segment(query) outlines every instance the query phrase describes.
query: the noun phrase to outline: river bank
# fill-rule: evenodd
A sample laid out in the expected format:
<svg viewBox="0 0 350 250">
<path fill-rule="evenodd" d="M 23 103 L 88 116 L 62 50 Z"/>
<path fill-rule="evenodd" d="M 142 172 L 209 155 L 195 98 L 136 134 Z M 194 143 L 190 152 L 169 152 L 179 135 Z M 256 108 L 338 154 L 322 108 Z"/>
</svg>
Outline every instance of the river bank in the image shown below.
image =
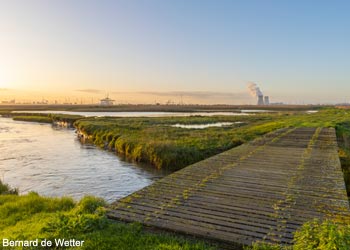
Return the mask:
<svg viewBox="0 0 350 250">
<path fill-rule="evenodd" d="M 202 242 L 185 239 L 185 238 L 164 233 L 156 234 L 145 231 L 141 225 L 135 224 L 129 225 L 108 220 L 105 215 L 106 203 L 103 199 L 90 196 L 86 196 L 77 202 L 72 199 L 67 197 L 57 198 L 52 198 L 44 197 L 32 192 L 26 195 L 19 195 L 5 184 L 0 181 L 0 236 L 2 243 L 0 249 L 34 249 L 19 246 L 10 248 L 3 246 L 3 239 L 10 241 L 38 241 L 39 245 L 35 249 L 47 249 L 46 242 L 50 241 L 53 242 L 60 240 L 71 240 L 83 242 L 80 246 L 77 246 L 73 249 L 83 249 L 118 250 L 122 249 L 139 250 L 151 250 L 155 249 L 164 250 L 176 250 L 180 249 L 189 250 L 212 250 L 217 249 Z M 62 246 L 58 246 L 54 249 L 72 249 Z"/>
<path fill-rule="evenodd" d="M 68 195 L 77 200 L 88 194 L 103 197 L 107 202 L 112 202 L 150 184 L 154 181 L 163 177 L 166 173 L 155 169 L 147 165 L 136 164 L 125 160 L 108 151 L 102 150 L 90 143 L 83 144 L 78 140 L 74 129 L 69 129 L 45 123 L 15 121 L 10 118 L 0 117 L 0 179 L 19 189 L 20 194 L 25 194 L 31 191 L 35 191 L 42 195 L 54 197 Z"/>
<path fill-rule="evenodd" d="M 221 249 L 220 246 L 206 244 L 206 243 L 164 233 L 149 233 L 143 226 L 136 224 L 125 224 L 108 220 L 105 213 L 107 205 L 102 199 L 94 197 L 84 197 L 78 202 L 66 197 L 58 198 L 46 198 L 32 192 L 26 195 L 16 195 L 16 190 L 13 190 L 0 182 L 0 227 L 0 235 L 4 238 L 11 240 L 34 240 L 38 239 L 52 241 L 65 238 L 83 242 L 82 246 L 75 249 L 134 249 L 139 250 L 143 249 L 176 250 L 181 249 L 208 250 Z M 248 246 L 244 249 L 263 250 L 274 250 L 278 249 L 289 250 L 314 249 L 326 245 L 336 249 L 343 247 L 347 249 L 350 245 L 349 239 L 350 235 L 349 218 L 340 216 L 333 220 L 317 220 L 308 222 L 298 229 L 295 235 L 293 246 L 283 246 L 270 244 L 259 241 L 252 246 Z M 344 117 L 345 113 L 339 113 L 335 111 L 326 111 L 320 116 L 312 116 L 301 121 L 299 116 L 293 122 L 299 122 L 299 126 L 314 125 L 321 123 L 330 125 L 338 123 L 338 129 L 343 137 L 344 141 L 349 141 L 349 123 L 339 123 Z M 324 117 L 332 115 L 331 122 Z M 286 120 L 277 122 L 286 125 Z M 63 246 L 56 249 L 65 249 Z M 23 249 L 19 247 L 13 249 Z M 289 120 L 290 124 L 293 120 Z"/>
<path fill-rule="evenodd" d="M 92 143 L 100 148 L 110 151 L 130 161 L 141 163 L 151 164 L 157 169 L 163 169 L 167 171 L 174 171 L 249 141 L 259 136 L 279 128 L 292 126 L 297 127 L 335 127 L 338 135 L 344 130 L 344 126 L 350 119 L 347 109 L 324 108 L 316 112 L 287 112 L 257 113 L 251 116 L 197 116 L 175 117 L 86 117 L 79 115 L 42 113 L 43 114 L 29 113 L 20 113 L 2 112 L 2 116 L 11 117 L 15 120 L 52 123 L 61 127 L 71 127 L 76 129 L 76 135 L 83 145 Z M 347 145 L 344 150 L 340 150 L 340 154 L 343 165 L 348 169 L 348 161 L 343 159 L 343 155 L 350 155 L 346 149 Z M 214 127 L 214 124 L 227 124 L 223 126 Z M 350 179 L 347 174 L 347 184 Z M 350 172 L 344 169 L 344 173 Z"/>
<path fill-rule="evenodd" d="M 120 148 L 131 150 L 131 145 L 145 145 L 150 142 L 158 142 L 169 146 L 168 151 L 156 151 L 157 144 L 150 144 L 150 152 L 159 152 L 158 157 L 162 159 L 173 151 L 172 157 L 180 159 L 185 158 L 191 158 L 191 153 L 185 151 L 182 155 L 178 154 L 182 150 L 174 151 L 174 147 L 187 147 L 199 152 L 203 149 L 224 150 L 221 146 L 235 139 L 241 139 L 240 143 L 244 142 L 281 127 L 319 127 L 336 127 L 339 138 L 343 138 L 340 154 L 343 158 L 342 162 L 350 163 L 348 144 L 350 132 L 349 122 L 350 118 L 348 111 L 335 109 L 324 109 L 317 113 L 307 114 L 303 113 L 293 114 L 286 113 L 276 114 L 267 114 L 239 117 L 187 117 L 157 118 L 84 118 L 76 121 L 76 126 L 79 130 L 84 132 L 87 139 L 104 148 L 109 146 L 114 138 L 114 148 L 119 137 L 129 143 Z M 37 238 L 52 239 L 66 237 L 87 241 L 81 249 L 125 249 L 165 249 L 169 250 L 184 249 L 215 249 L 215 246 L 210 246 L 200 242 L 195 242 L 165 234 L 149 234 L 139 225 L 127 225 L 107 220 L 104 212 L 105 202 L 99 198 L 88 197 L 82 199 L 78 202 L 68 198 L 46 198 L 33 193 L 23 195 L 0 195 L 0 234 L 10 239 L 33 239 Z M 338 244 L 349 245 L 347 238 L 350 233 L 348 225 L 349 218 L 339 217 L 338 221 L 316 221 L 305 224 L 297 233 L 295 237 L 295 245 L 285 249 L 303 249 L 324 244 Z M 220 121 L 233 123 L 228 126 L 201 129 L 174 127 L 170 125 L 177 124 L 191 124 L 216 123 Z M 252 249 L 281 249 L 281 246 L 274 246 L 257 243 Z M 45 127 L 53 129 L 48 125 L 34 124 L 41 127 L 39 131 L 42 135 Z M 100 157 L 96 171 L 100 172 L 103 165 Z M 3 126 L 4 135 L 9 133 L 9 126 Z M 336 232 L 338 241 L 328 240 Z M 17 158 L 19 152 L 26 152 L 26 149 L 14 150 Z M 104 180 L 104 183 L 110 183 L 112 180 Z M 78 170 L 79 175 L 85 171 Z M 91 160 L 91 152 L 87 156 Z M 69 162 L 69 157 L 63 160 Z M 111 171 L 106 171 L 109 176 Z"/>
<path fill-rule="evenodd" d="M 264 105 L 260 106 L 254 105 L 202 105 L 197 104 L 175 105 L 170 104 L 168 105 L 161 104 L 157 105 L 151 104 L 122 104 L 110 106 L 103 106 L 95 104 L 83 105 L 64 105 L 66 104 L 56 105 L 52 104 L 48 105 L 25 105 L 17 104 L 15 105 L 0 105 L 0 110 L 9 111 L 21 110 L 34 111 L 56 110 L 84 112 L 155 112 L 240 112 L 240 110 L 263 110 L 288 111 L 296 111 L 316 110 L 331 106 L 319 105 Z"/>
<path fill-rule="evenodd" d="M 346 111 L 335 109 L 324 109 L 318 113 L 294 112 L 257 113 L 250 116 L 222 116 L 202 117 L 198 116 L 182 117 L 163 117 L 159 118 L 134 117 L 122 118 L 104 117 L 79 119 L 74 123 L 80 138 L 91 142 L 100 147 L 122 155 L 136 162 L 146 162 L 160 169 L 178 170 L 186 166 L 237 146 L 264 134 L 283 127 L 294 126 L 334 126 L 346 118 L 341 115 Z M 210 127 L 216 124 L 230 124 L 226 126 Z M 201 125 L 205 129 L 200 129 Z"/>
<path fill-rule="evenodd" d="M 218 116 L 154 117 L 85 117 L 81 115 L 40 113 L 15 113 L 5 114 L 11 117 L 27 121 L 38 121 L 45 120 L 66 127 L 74 127 L 77 131 L 77 136 L 83 143 L 87 142 L 92 143 L 99 147 L 113 152 L 131 161 L 150 164 L 159 169 L 164 169 L 172 171 L 180 169 L 188 165 L 222 152 L 276 129 L 288 126 L 334 126 L 338 123 L 346 120 L 346 116 L 341 116 L 348 111 L 334 108 L 329 109 L 324 108 L 317 112 L 307 112 L 303 111 L 256 113 L 252 115 L 234 116 Z M 216 124 L 230 124 L 225 126 L 211 127 Z M 145 115 L 142 113 L 136 113 L 132 115 Z M 197 129 L 202 127 L 206 129 Z"/>
<path fill-rule="evenodd" d="M 42 113 L 20 112 L 4 111 L 0 111 L 0 116 L 8 118 L 12 118 L 13 120 L 20 121 L 33 122 L 46 123 L 50 123 L 54 125 L 69 128 L 74 128 L 73 123 L 79 119 L 83 118 L 83 116 L 78 115 L 62 114 Z"/>
</svg>

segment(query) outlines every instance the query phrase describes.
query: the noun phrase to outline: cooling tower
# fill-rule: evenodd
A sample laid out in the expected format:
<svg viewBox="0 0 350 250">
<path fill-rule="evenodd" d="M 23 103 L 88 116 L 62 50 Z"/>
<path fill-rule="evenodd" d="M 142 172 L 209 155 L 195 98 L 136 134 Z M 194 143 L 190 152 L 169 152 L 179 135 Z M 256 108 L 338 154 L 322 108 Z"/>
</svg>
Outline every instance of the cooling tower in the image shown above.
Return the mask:
<svg viewBox="0 0 350 250">
<path fill-rule="evenodd" d="M 264 105 L 264 96 L 263 95 L 259 95 L 258 97 L 258 101 L 257 105 Z"/>
<path fill-rule="evenodd" d="M 264 103 L 265 105 L 269 105 L 270 104 L 269 101 L 269 96 L 265 96 L 264 99 Z"/>
</svg>

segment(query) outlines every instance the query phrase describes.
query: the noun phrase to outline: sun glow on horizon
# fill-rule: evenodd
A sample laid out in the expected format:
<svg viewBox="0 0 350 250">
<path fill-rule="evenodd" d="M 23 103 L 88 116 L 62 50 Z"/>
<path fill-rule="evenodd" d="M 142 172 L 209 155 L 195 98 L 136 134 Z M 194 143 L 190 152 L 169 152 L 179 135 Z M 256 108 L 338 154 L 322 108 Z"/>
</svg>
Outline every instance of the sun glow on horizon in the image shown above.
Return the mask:
<svg viewBox="0 0 350 250">
<path fill-rule="evenodd" d="M 2 88 L 2 90 L 6 89 L 6 90 L 10 89 L 14 89 L 16 87 L 15 84 L 12 84 L 10 83 L 11 81 L 9 76 L 4 69 L 0 69 L 0 91 Z"/>
<path fill-rule="evenodd" d="M 0 89 L 4 89 L 8 88 L 7 83 L 6 85 L 5 81 L 2 80 L 1 75 L 0 78 Z"/>
<path fill-rule="evenodd" d="M 350 102 L 349 67 L 349 34 L 344 33 L 350 20 L 347 11 L 349 4 L 335 8 L 332 3 L 315 6 L 311 3 L 305 3 L 301 14 L 300 4 L 293 1 L 286 3 L 275 2 L 267 9 L 265 3 L 256 0 L 253 4 L 243 1 L 225 1 L 218 3 L 211 2 L 183 1 L 153 1 L 147 4 L 142 1 L 96 1 L 84 5 L 81 1 L 52 1 L 46 4 L 34 1 L 2 1 L 0 12 L 0 100 L 14 99 L 25 102 L 45 99 L 66 102 L 97 101 L 108 93 L 120 103 L 194 102 L 255 103 L 255 99 L 246 94 L 246 81 L 256 81 L 274 102 L 308 103 Z M 295 29 L 295 16 L 298 16 L 299 29 Z M 255 13 L 248 21 L 246 13 Z M 280 13 L 287 13 L 282 19 Z M 201 91 L 210 93 L 195 93 Z M 310 37 L 310 30 L 314 31 Z"/>
</svg>

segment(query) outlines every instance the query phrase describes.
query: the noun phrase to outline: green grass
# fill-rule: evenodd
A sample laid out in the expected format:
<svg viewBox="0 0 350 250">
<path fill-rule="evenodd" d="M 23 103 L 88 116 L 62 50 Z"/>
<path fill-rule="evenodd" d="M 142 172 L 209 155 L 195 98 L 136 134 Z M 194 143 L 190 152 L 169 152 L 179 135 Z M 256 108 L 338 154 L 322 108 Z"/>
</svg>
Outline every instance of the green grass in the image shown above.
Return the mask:
<svg viewBox="0 0 350 250">
<path fill-rule="evenodd" d="M 158 168 L 166 168 L 172 170 L 176 170 L 224 151 L 256 138 L 264 134 L 283 127 L 336 127 L 336 125 L 350 119 L 348 111 L 339 109 L 322 109 L 319 113 L 313 114 L 305 114 L 305 112 L 284 112 L 269 114 L 259 114 L 250 116 L 192 117 L 141 118 L 90 118 L 80 119 L 75 122 L 75 126 L 83 133 L 96 145 L 103 148 L 109 149 L 123 155 L 132 160 L 139 162 L 145 162 L 153 165 Z M 193 129 L 176 128 L 170 126 L 177 123 L 186 124 L 202 124 L 220 122 L 237 122 L 238 120 L 244 124 L 234 124 L 231 126 L 219 128 Z"/>
<path fill-rule="evenodd" d="M 326 250 L 331 249 L 346 250 L 350 249 L 350 231 L 349 218 L 341 218 L 340 217 L 341 221 L 333 220 L 323 220 L 325 221 L 316 220 L 309 222 L 305 223 L 299 231 L 295 232 L 293 250 L 304 250 L 313 249 Z"/>
<path fill-rule="evenodd" d="M 75 126 L 89 138 L 96 145 L 116 152 L 133 161 L 149 163 L 157 168 L 165 168 L 171 170 L 176 170 L 234 147 L 279 128 L 294 126 L 299 127 L 306 126 L 319 127 L 336 127 L 339 123 L 349 121 L 349 115 L 347 110 L 331 108 L 324 108 L 315 114 L 307 114 L 303 111 L 297 111 L 279 112 L 267 114 L 258 114 L 250 116 L 230 116 L 202 117 L 198 116 L 186 117 L 146 118 L 85 118 L 75 115 L 49 114 L 19 113 L 6 113 L 7 116 L 14 116 L 15 120 L 45 122 L 63 121 L 71 124 L 75 122 Z M 201 124 L 221 122 L 239 122 L 243 123 L 221 128 L 209 128 L 202 130 L 170 127 L 176 123 L 187 124 Z"/>
<path fill-rule="evenodd" d="M 0 195 L 0 239 L 6 238 L 13 240 L 50 240 L 54 242 L 55 239 L 69 239 L 84 240 L 84 245 L 73 249 L 98 249 L 105 250 L 116 249 L 120 250 L 125 249 L 135 250 L 152 249 L 177 250 L 184 249 L 192 250 L 209 249 L 214 249 L 200 242 L 190 241 L 180 237 L 176 237 L 168 234 L 154 234 L 144 231 L 141 225 L 137 224 L 133 224 L 129 225 L 108 220 L 105 214 L 105 203 L 102 199 L 89 196 L 83 198 L 80 202 L 75 202 L 70 198 L 65 197 L 61 198 L 52 198 L 42 197 L 35 193 L 31 193 L 27 195 Z M 1 244 L 0 249 L 8 249 Z"/>
<path fill-rule="evenodd" d="M 52 123 L 52 119 L 50 117 L 44 116 L 16 116 L 12 117 L 13 120 L 20 121 L 32 122 L 47 123 Z"/>
<path fill-rule="evenodd" d="M 67 122 L 71 124 L 72 124 L 76 121 L 82 118 L 83 118 L 83 116 L 77 115 L 61 114 L 48 114 L 49 117 L 54 121 L 60 121 Z"/>
<path fill-rule="evenodd" d="M 195 241 L 164 233 L 157 234 L 148 232 L 139 224 L 125 224 L 113 221 L 107 219 L 105 213 L 105 202 L 99 198 L 88 196 L 77 202 L 68 197 L 56 198 L 46 198 L 33 192 L 26 195 L 0 195 L 0 237 L 12 240 L 49 240 L 53 242 L 57 239 L 73 239 L 85 242 L 82 247 L 77 247 L 73 249 L 83 249 L 149 250 L 157 249 L 162 250 L 209 250 L 220 249 L 220 247 L 211 246 L 199 241 Z M 321 221 L 315 220 L 304 224 L 295 234 L 293 246 L 284 246 L 257 242 L 250 246 L 243 249 L 260 250 L 306 250 L 316 249 L 323 250 L 334 249 L 345 250 L 350 249 L 350 218 L 336 218 L 338 219 Z M 1 246 L 0 249 L 9 249 Z"/>
<path fill-rule="evenodd" d="M 67 122 L 68 124 L 72 124 L 76 121 L 84 117 L 79 115 L 58 114 L 50 114 L 30 113 L 12 113 L 8 111 L 5 111 L 1 112 L 0 110 L 0 115 L 6 117 L 14 119 L 12 120 L 31 122 L 47 123 L 62 122 Z"/>
<path fill-rule="evenodd" d="M 344 175 L 344 179 L 346 184 L 347 193 L 350 198 L 350 123 L 349 121 L 337 124 L 336 128 L 338 141 L 339 151 L 339 158 L 342 166 L 342 170 Z"/>
<path fill-rule="evenodd" d="M 5 194 L 18 194 L 18 190 L 16 188 L 12 188 L 7 184 L 2 183 L 1 179 L 0 181 L 0 195 Z"/>
<path fill-rule="evenodd" d="M 350 249 L 350 218 L 338 217 L 337 219 L 331 220 L 323 220 L 323 221 L 315 219 L 315 220 L 305 223 L 300 229 L 295 232 L 294 236 L 293 245 L 289 246 L 286 246 L 261 242 L 257 242 L 252 245 L 254 246 L 246 247 L 245 246 L 245 250 L 329 250 L 333 249 L 338 250 L 346 250 Z"/>
<path fill-rule="evenodd" d="M 73 117 L 76 127 L 90 137 L 91 141 L 101 147 L 108 148 L 126 156 L 136 161 L 147 162 L 152 164 L 159 168 L 179 169 L 187 165 L 241 144 L 264 134 L 283 127 L 335 127 L 340 143 L 340 156 L 347 183 L 350 181 L 350 177 L 346 177 L 346 171 L 350 171 L 350 112 L 342 109 L 326 108 L 314 114 L 306 114 L 302 112 L 284 112 L 273 114 L 263 114 L 251 116 L 227 117 L 190 117 L 144 118 L 89 118 Z M 166 234 L 155 234 L 147 233 L 139 224 L 127 225 L 110 221 L 105 217 L 104 201 L 98 198 L 86 197 L 77 203 L 69 198 L 45 198 L 33 193 L 21 196 L 13 195 L 5 195 L 11 188 L 1 183 L 0 208 L 0 238 L 7 237 L 13 239 L 50 239 L 67 237 L 86 241 L 82 249 L 190 249 L 212 249 L 202 243 L 189 241 L 181 238 Z M 294 246 L 286 247 L 258 242 L 246 249 L 262 250 L 283 249 L 293 249 L 297 250 L 306 249 L 350 249 L 350 218 L 341 218 L 333 221 L 313 221 L 307 223 L 295 233 Z M 220 122 L 236 122 L 237 120 L 245 123 L 222 128 L 210 128 L 202 130 L 174 128 L 169 125 L 178 123 L 189 124 L 196 124 Z"/>
<path fill-rule="evenodd" d="M 209 128 L 204 130 L 175 128 L 170 126 L 177 123 L 190 124 L 196 124 L 222 122 L 233 122 L 240 121 L 240 117 L 188 117 L 186 118 L 88 118 L 79 120 L 74 124 L 79 130 L 88 136 L 95 145 L 103 148 L 107 148 L 125 156 L 130 159 L 140 162 L 150 163 L 158 168 L 166 168 L 175 170 L 211 156 L 243 143 L 245 139 L 238 135 L 234 135 L 234 129 L 243 125 L 235 124 L 231 126 L 223 128 Z"/>
</svg>

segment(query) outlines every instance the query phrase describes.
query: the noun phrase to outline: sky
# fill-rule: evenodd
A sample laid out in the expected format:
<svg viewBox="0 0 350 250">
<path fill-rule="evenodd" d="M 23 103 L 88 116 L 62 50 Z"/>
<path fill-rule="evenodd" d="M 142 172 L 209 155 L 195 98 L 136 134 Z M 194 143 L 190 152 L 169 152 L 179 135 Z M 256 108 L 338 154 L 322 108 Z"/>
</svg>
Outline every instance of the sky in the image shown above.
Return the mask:
<svg viewBox="0 0 350 250">
<path fill-rule="evenodd" d="M 0 100 L 30 101 L 43 99 L 76 102 L 96 101 L 108 94 L 119 103 L 149 103 L 160 102 L 250 104 L 257 102 L 247 91 L 247 82 L 256 82 L 265 95 L 269 95 L 272 102 L 280 102 L 300 104 L 309 103 L 327 103 L 350 102 L 350 28 L 350 1 L 256 0 L 107 0 L 0 0 Z"/>
</svg>

